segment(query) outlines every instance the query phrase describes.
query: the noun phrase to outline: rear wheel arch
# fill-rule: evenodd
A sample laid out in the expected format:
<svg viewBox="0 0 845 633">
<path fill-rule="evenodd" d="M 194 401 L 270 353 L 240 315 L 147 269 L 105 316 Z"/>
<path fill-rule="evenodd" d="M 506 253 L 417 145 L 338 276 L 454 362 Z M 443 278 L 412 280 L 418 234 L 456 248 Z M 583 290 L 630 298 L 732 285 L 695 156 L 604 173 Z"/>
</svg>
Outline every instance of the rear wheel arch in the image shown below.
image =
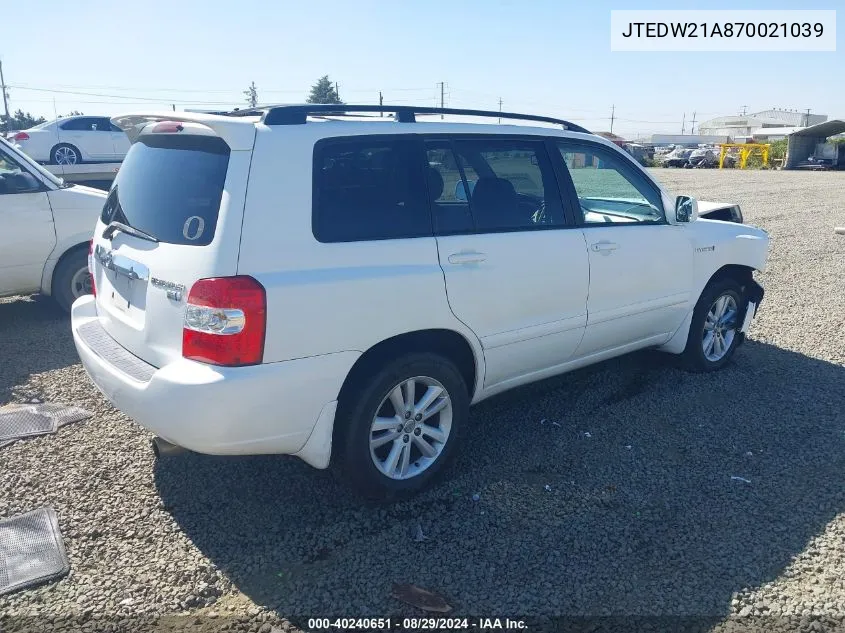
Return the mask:
<svg viewBox="0 0 845 633">
<path fill-rule="evenodd" d="M 426 352 L 440 355 L 454 363 L 463 378 L 468 390 L 468 396 L 471 400 L 475 392 L 479 371 L 477 359 L 470 342 L 461 334 L 453 330 L 443 329 L 431 329 L 404 333 L 384 340 L 371 347 L 358 359 L 350 370 L 340 390 L 338 398 L 338 416 L 347 411 L 364 381 L 376 373 L 386 364 L 404 355 L 415 353 Z"/>
</svg>

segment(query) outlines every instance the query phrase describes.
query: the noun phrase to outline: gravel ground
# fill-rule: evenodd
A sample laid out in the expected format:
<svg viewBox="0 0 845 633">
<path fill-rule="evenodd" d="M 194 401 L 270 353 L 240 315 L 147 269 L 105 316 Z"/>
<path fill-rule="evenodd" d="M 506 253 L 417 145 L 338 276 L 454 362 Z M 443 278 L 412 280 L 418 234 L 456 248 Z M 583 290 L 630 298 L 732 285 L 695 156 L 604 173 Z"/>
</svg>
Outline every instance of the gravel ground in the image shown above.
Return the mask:
<svg viewBox="0 0 845 633">
<path fill-rule="evenodd" d="M 329 475 L 288 457 L 221 458 L 190 454 L 155 462 L 148 447 L 149 435 L 103 401 L 78 364 L 66 321 L 43 298 L 0 302 L 0 404 L 36 397 L 86 407 L 96 416 L 50 435 L 0 449 L 0 518 L 50 504 L 57 509 L 72 572 L 60 581 L 0 598 L 0 627 L 71 630 L 109 625 L 115 630 L 174 629 L 267 631 L 308 626 L 305 616 L 424 615 L 390 597 L 392 582 L 410 582 L 445 596 L 458 615 L 565 615 L 572 631 L 643 617 L 638 627 L 730 631 L 752 622 L 762 630 L 833 630 L 845 623 L 845 237 L 833 235 L 833 226 L 845 224 L 845 173 L 822 173 L 655 170 L 671 189 L 709 200 L 739 201 L 747 220 L 768 230 L 773 240 L 769 271 L 761 276 L 767 295 L 749 340 L 726 369 L 714 375 L 690 375 L 671 368 L 657 353 L 638 353 L 506 394 L 473 408 L 469 444 L 438 486 L 412 500 L 388 507 L 363 506 Z M 573 620 L 579 616 L 609 616 L 604 620 Z M 419 525 L 427 540 L 413 540 Z"/>
</svg>

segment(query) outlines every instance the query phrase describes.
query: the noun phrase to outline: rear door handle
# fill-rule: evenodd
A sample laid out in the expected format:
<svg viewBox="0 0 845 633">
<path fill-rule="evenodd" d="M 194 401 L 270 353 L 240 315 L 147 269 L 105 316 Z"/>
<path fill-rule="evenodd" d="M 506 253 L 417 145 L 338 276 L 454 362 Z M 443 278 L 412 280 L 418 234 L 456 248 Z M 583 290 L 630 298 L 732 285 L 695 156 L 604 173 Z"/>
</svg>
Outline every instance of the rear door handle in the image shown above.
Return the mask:
<svg viewBox="0 0 845 633">
<path fill-rule="evenodd" d="M 607 254 L 611 251 L 618 249 L 619 245 L 615 243 L 607 241 L 600 241 L 602 242 L 593 243 L 590 248 L 595 252 L 602 252 Z"/>
<path fill-rule="evenodd" d="M 448 256 L 448 261 L 453 264 L 467 264 L 478 263 L 486 261 L 486 254 L 475 251 L 460 251 L 462 252 L 454 253 Z"/>
</svg>

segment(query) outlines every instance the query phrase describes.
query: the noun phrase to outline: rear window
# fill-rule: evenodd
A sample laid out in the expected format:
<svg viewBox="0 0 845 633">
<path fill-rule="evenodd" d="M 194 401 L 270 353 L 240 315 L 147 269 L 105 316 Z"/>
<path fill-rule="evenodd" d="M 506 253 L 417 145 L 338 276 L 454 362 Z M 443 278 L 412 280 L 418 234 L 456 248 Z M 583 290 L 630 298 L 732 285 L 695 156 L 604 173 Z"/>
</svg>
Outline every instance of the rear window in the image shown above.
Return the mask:
<svg viewBox="0 0 845 633">
<path fill-rule="evenodd" d="M 119 221 L 150 234 L 165 243 L 202 246 L 210 243 L 214 237 L 230 153 L 229 148 L 220 137 L 206 136 L 149 135 L 143 136 L 133 144 L 123 162 L 109 194 L 101 216 L 103 222 Z"/>
</svg>

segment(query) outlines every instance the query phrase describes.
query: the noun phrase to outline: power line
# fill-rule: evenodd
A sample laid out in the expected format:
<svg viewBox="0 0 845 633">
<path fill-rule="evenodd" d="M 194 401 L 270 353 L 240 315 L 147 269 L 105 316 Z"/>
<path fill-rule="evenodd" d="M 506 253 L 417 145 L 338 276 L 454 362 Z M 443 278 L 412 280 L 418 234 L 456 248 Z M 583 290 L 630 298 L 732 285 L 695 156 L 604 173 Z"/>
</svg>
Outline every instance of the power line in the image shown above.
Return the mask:
<svg viewBox="0 0 845 633">
<path fill-rule="evenodd" d="M 21 90 L 61 94 L 65 94 L 121 99 L 134 99 L 138 101 L 143 101 L 162 102 L 162 99 L 158 98 L 134 96 L 119 95 L 61 90 L 54 90 L 41 88 L 28 87 L 16 84 L 8 86 L 14 88 Z M 183 101 L 188 103 L 201 103 L 217 105 L 226 105 L 231 102 L 216 101 Z M 173 100 L 165 99 L 167 102 Z M 179 100 L 175 100 L 178 102 L 184 102 Z"/>
</svg>

